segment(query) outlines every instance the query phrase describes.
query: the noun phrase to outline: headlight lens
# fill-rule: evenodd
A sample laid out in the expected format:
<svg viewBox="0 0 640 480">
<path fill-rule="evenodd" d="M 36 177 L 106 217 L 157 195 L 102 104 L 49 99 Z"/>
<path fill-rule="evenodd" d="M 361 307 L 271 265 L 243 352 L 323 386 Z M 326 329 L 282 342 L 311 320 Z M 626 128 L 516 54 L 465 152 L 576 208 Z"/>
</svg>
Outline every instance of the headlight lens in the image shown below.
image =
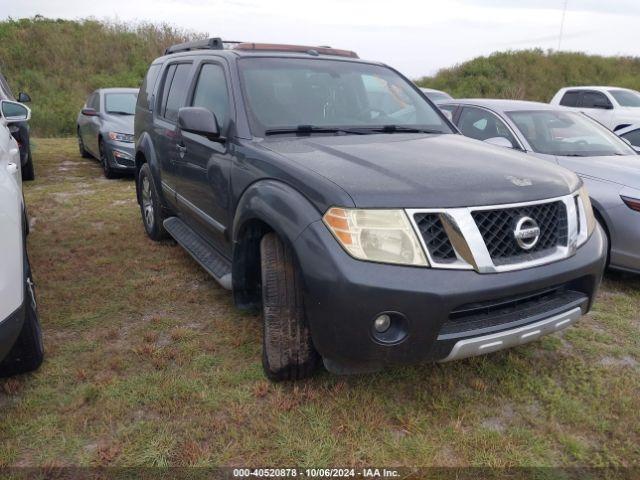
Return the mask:
<svg viewBox="0 0 640 480">
<path fill-rule="evenodd" d="M 429 266 L 417 237 L 404 211 L 400 210 L 348 209 L 335 207 L 328 209 L 323 218 L 324 222 L 344 249 L 351 255 L 358 259 L 376 262 L 420 266 Z"/>
<path fill-rule="evenodd" d="M 579 191 L 577 199 L 577 204 L 579 223 L 578 241 L 577 243 L 579 247 L 586 242 L 594 230 L 595 229 L 596 221 L 588 192 L 584 185 Z"/>
<path fill-rule="evenodd" d="M 134 141 L 134 136 L 133 134 L 129 134 L 114 132 L 109 132 L 108 136 L 111 140 L 125 142 L 133 143 Z"/>
</svg>

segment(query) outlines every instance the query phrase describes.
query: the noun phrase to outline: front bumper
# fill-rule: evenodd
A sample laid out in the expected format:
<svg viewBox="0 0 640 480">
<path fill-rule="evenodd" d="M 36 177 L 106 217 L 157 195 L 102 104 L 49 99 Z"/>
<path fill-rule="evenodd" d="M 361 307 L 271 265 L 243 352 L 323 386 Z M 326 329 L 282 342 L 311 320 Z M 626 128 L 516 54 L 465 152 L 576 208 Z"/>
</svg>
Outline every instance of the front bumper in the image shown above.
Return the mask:
<svg viewBox="0 0 640 480">
<path fill-rule="evenodd" d="M 0 363 L 5 358 L 15 343 L 23 326 L 25 315 L 25 306 L 23 305 L 6 318 L 0 321 Z"/>
<path fill-rule="evenodd" d="M 114 170 L 124 172 L 135 172 L 135 143 L 122 142 L 109 140 L 104 142 L 105 148 L 105 153 L 110 166 Z"/>
<path fill-rule="evenodd" d="M 305 307 L 314 345 L 330 370 L 344 372 L 372 370 L 390 363 L 412 363 L 429 360 L 449 360 L 496 350 L 525 342 L 569 325 L 589 310 L 601 280 L 605 262 L 605 244 L 603 232 L 598 227 L 587 242 L 572 257 L 553 263 L 523 270 L 491 274 L 480 274 L 474 271 L 436 269 L 388 265 L 359 261 L 352 258 L 339 246 L 322 222 L 314 222 L 302 233 L 294 245 L 303 276 Z M 390 313 L 402 321 L 402 338 L 393 335 L 389 342 L 377 336 L 372 327 L 373 320 L 382 313 Z M 491 335 L 498 335 L 494 341 Z"/>
</svg>

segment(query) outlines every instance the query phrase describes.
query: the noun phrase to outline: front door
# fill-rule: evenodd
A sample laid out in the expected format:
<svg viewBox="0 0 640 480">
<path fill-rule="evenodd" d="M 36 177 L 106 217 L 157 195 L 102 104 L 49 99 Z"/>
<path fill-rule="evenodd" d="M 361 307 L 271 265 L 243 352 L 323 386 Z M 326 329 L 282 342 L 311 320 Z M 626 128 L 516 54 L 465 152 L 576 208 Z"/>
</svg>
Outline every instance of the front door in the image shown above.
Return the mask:
<svg viewBox="0 0 640 480">
<path fill-rule="evenodd" d="M 189 219 L 190 225 L 223 254 L 231 256 L 231 245 L 228 239 L 230 200 L 230 173 L 232 158 L 228 142 L 210 140 L 203 136 L 187 132 L 180 132 L 183 157 L 180 164 L 178 186 L 178 197 L 182 211 L 190 211 Z M 206 61 L 199 67 L 193 93 L 189 105 L 208 109 L 216 115 L 221 134 L 224 138 L 228 129 L 230 114 L 229 91 L 223 64 Z"/>
</svg>

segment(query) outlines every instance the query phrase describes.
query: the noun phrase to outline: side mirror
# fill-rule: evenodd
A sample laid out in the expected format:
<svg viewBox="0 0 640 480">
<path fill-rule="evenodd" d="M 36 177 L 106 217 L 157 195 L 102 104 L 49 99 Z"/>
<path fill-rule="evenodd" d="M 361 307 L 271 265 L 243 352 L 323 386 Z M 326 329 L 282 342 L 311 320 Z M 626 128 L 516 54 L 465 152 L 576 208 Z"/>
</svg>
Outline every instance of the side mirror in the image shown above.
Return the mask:
<svg viewBox="0 0 640 480">
<path fill-rule="evenodd" d="M 91 108 L 83 108 L 81 111 L 82 115 L 91 117 L 95 117 L 99 116 L 99 114 L 95 109 Z"/>
<path fill-rule="evenodd" d="M 203 136 L 210 140 L 221 141 L 219 125 L 215 116 L 210 110 L 200 107 L 184 107 L 179 109 L 177 122 L 180 129 L 187 132 Z"/>
<path fill-rule="evenodd" d="M 28 121 L 31 117 L 31 110 L 27 107 L 17 102 L 5 100 L 1 100 L 0 103 L 0 111 L 5 119 L 7 123 L 15 123 Z"/>
<path fill-rule="evenodd" d="M 510 140 L 504 137 L 493 137 L 488 139 L 484 140 L 486 142 L 493 145 L 505 148 L 514 148 L 514 146 Z"/>
<path fill-rule="evenodd" d="M 31 102 L 31 97 L 27 93 L 21 92 L 18 95 L 17 101 L 21 103 L 27 103 Z"/>
</svg>

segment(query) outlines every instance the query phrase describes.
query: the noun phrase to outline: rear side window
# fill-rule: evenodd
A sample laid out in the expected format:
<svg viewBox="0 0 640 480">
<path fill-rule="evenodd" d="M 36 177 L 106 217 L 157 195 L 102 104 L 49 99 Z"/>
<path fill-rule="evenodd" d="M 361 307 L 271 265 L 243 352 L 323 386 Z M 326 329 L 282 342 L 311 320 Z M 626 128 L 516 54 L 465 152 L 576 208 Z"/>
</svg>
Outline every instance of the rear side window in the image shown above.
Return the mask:
<svg viewBox="0 0 640 480">
<path fill-rule="evenodd" d="M 622 139 L 623 138 L 627 140 L 635 147 L 640 147 L 640 129 L 637 129 L 622 135 Z"/>
<path fill-rule="evenodd" d="M 205 108 L 214 113 L 220 126 L 226 125 L 229 115 L 229 102 L 227 86 L 224 74 L 223 68 L 216 64 L 205 64 L 201 69 L 194 94 L 192 106 L 201 107 Z"/>
<path fill-rule="evenodd" d="M 138 105 L 144 109 L 148 109 L 151 104 L 152 97 L 157 78 L 161 67 L 161 65 L 157 64 L 155 65 L 151 65 L 149 69 L 141 87 L 139 96 Z"/>
<path fill-rule="evenodd" d="M 608 99 L 603 93 L 594 91 L 587 91 L 583 93 L 581 101 L 581 106 L 584 108 L 606 108 L 613 107 L 611 103 Z"/>
<path fill-rule="evenodd" d="M 178 64 L 176 67 L 170 87 L 169 87 L 164 110 L 163 115 L 167 120 L 174 122 L 177 120 L 178 110 L 185 105 L 185 102 L 190 78 L 191 64 Z"/>
<path fill-rule="evenodd" d="M 577 107 L 578 105 L 578 101 L 580 92 L 578 91 L 569 91 L 565 93 L 560 102 L 560 105 L 570 107 Z"/>
</svg>

